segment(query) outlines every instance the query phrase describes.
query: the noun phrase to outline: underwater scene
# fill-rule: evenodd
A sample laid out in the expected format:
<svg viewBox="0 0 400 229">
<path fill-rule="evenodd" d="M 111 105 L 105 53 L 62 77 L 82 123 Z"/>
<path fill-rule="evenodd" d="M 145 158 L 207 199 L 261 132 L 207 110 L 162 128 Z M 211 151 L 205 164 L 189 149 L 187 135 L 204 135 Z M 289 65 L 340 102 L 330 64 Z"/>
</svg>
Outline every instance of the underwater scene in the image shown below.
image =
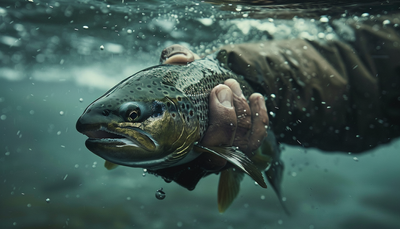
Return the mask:
<svg viewBox="0 0 400 229">
<path fill-rule="evenodd" d="M 151 229 L 190 228 L 228 229 L 257 228 L 263 229 L 286 228 L 307 229 L 400 228 L 400 165 L 400 138 L 359 153 L 328 151 L 296 145 L 279 144 L 284 168 L 280 200 L 269 183 L 265 190 L 247 175 L 243 179 L 238 196 L 224 213 L 219 213 L 217 203 L 218 175 L 212 174 L 200 180 L 195 189 L 190 191 L 174 182 L 167 182 L 144 169 L 122 166 L 109 170 L 104 166 L 105 160 L 86 149 L 85 142 L 87 137 L 76 130 L 77 120 L 91 103 L 124 79 L 143 69 L 159 64 L 162 50 L 174 44 L 185 46 L 201 56 L 212 53 L 224 45 L 274 40 L 303 39 L 322 43 L 344 37 L 336 27 L 347 20 L 375 22 L 378 28 L 388 26 L 398 29 L 400 22 L 400 1 L 304 1 L 298 0 L 244 1 L 128 0 L 60 0 L 56 1 L 36 0 L 1 0 L 0 9 L 0 228 L 147 228 Z"/>
</svg>

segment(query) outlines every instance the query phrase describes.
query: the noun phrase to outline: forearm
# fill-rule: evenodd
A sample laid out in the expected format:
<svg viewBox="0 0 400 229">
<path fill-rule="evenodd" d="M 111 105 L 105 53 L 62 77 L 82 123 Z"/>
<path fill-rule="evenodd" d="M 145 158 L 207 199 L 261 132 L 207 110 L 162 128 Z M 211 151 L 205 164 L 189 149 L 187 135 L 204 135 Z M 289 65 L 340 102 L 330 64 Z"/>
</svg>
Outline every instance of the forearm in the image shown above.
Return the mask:
<svg viewBox="0 0 400 229">
<path fill-rule="evenodd" d="M 398 57 L 392 55 L 400 53 L 393 44 L 398 38 L 395 33 L 390 33 L 389 38 L 385 32 L 375 34 L 376 41 L 384 44 L 391 41 L 392 45 L 386 45 L 384 55 L 389 55 L 390 63 L 379 63 L 374 56 L 383 54 L 366 49 L 371 45 L 371 36 L 363 36 L 355 40 L 353 46 L 337 41 L 332 41 L 322 44 L 299 39 L 279 41 L 267 41 L 262 43 L 227 46 L 222 48 L 226 53 L 229 66 L 234 72 L 244 76 L 254 89 L 265 94 L 267 107 L 271 114 L 270 120 L 278 141 L 290 144 L 298 144 L 308 147 L 317 147 L 321 149 L 331 151 L 360 152 L 387 141 L 392 137 L 398 135 L 398 129 L 388 130 L 387 128 L 393 125 L 387 117 L 383 108 L 384 102 L 381 97 L 381 85 L 383 81 L 376 77 L 377 73 L 393 75 L 393 71 L 398 67 Z M 356 33 L 365 33 L 365 30 L 360 30 Z M 363 44 L 357 43 L 361 40 Z"/>
</svg>

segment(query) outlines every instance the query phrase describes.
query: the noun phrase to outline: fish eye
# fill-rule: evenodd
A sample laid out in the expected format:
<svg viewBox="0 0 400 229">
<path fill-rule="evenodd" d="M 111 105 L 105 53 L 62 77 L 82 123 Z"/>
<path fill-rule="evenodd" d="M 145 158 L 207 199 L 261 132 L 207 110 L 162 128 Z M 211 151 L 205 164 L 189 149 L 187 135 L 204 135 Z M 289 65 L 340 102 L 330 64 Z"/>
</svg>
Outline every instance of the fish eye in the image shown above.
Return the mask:
<svg viewBox="0 0 400 229">
<path fill-rule="evenodd" d="M 127 118 L 128 121 L 132 121 L 130 122 L 137 120 L 135 119 L 139 119 L 140 115 L 140 109 L 138 108 L 130 112 Z"/>
<path fill-rule="evenodd" d="M 139 103 L 129 102 L 128 103 L 124 103 L 124 104 L 120 106 L 119 111 L 120 116 L 126 121 L 133 122 L 139 122 L 143 121 L 142 119 L 148 118 L 146 117 L 146 107 Z"/>
</svg>

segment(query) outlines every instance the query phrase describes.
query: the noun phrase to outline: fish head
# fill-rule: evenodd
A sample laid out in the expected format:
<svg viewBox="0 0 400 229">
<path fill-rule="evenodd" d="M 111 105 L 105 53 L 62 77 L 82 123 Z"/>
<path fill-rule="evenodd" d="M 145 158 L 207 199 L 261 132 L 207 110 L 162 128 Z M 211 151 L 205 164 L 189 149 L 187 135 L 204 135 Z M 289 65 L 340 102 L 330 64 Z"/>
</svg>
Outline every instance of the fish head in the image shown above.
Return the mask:
<svg viewBox="0 0 400 229">
<path fill-rule="evenodd" d="M 108 161 L 120 165 L 153 169 L 159 169 L 169 167 L 181 163 L 191 150 L 192 146 L 200 138 L 199 127 L 199 121 L 195 113 L 194 107 L 189 99 L 180 91 L 174 87 L 164 83 L 158 78 L 128 78 L 119 84 L 88 106 L 77 122 L 76 127 L 78 131 L 88 136 L 85 144 L 89 150 Z"/>
</svg>

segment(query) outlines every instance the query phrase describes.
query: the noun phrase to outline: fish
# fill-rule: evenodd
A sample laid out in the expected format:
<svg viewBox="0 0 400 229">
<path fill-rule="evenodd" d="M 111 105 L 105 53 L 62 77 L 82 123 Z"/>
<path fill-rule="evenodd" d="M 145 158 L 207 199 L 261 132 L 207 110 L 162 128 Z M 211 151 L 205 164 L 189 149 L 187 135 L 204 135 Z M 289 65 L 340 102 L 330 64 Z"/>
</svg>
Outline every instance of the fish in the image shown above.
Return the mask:
<svg viewBox="0 0 400 229">
<path fill-rule="evenodd" d="M 213 88 L 228 79 L 236 79 L 243 88 L 243 94 L 247 97 L 254 91 L 244 78 L 237 75 L 229 69 L 225 52 L 221 51 L 185 65 L 174 65 L 162 64 L 147 68 L 132 75 L 123 80 L 89 105 L 77 121 L 76 126 L 77 130 L 88 137 L 85 144 L 90 151 L 104 159 L 106 169 L 113 169 L 119 165 L 146 169 L 150 173 L 161 176 L 168 182 L 174 181 L 190 190 L 194 189 L 200 179 L 210 174 L 197 166 L 194 160 L 200 155 L 204 153 L 214 154 L 228 161 L 230 165 L 221 170 L 218 188 L 218 210 L 223 213 L 230 205 L 239 193 L 240 184 L 245 174 L 249 175 L 261 188 L 267 188 L 262 171 L 281 200 L 280 187 L 284 165 L 280 159 L 280 150 L 271 130 L 251 159 L 235 147 L 207 147 L 200 144 L 202 138 L 208 126 L 208 115 L 209 111 L 208 102 L 210 93 Z"/>
</svg>

